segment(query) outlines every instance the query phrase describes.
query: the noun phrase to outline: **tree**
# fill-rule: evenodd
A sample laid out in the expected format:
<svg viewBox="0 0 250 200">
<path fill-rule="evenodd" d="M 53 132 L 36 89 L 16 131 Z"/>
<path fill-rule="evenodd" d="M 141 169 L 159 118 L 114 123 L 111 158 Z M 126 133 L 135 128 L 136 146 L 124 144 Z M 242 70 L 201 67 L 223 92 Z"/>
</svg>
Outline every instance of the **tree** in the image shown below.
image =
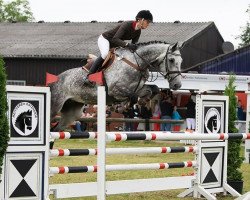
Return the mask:
<svg viewBox="0 0 250 200">
<path fill-rule="evenodd" d="M 242 178 L 242 173 L 240 170 L 241 165 L 243 161 L 243 157 L 240 154 L 242 140 L 229 140 L 228 143 L 228 153 L 227 174 L 227 179 L 231 181 L 241 181 L 243 177 Z M 235 120 L 237 120 L 237 115 L 236 111 L 237 105 L 236 93 L 235 88 L 236 88 L 235 83 L 235 79 L 236 79 L 235 75 L 230 75 L 229 80 L 229 82 L 225 89 L 225 95 L 229 97 L 229 109 L 228 128 L 228 132 L 231 133 L 236 133 L 239 131 L 238 130 L 235 126 Z"/>
<path fill-rule="evenodd" d="M 1 56 L 0 59 L 0 175 L 2 170 L 2 168 L 1 167 L 3 163 L 3 157 L 6 151 L 8 145 L 9 135 L 9 129 L 8 122 L 6 114 L 8 109 L 7 106 L 6 86 L 6 74 L 4 66 L 4 62 Z"/>
<path fill-rule="evenodd" d="M 29 22 L 33 20 L 34 20 L 33 14 L 30 9 L 28 0 L 15 0 L 11 2 L 6 3 L 2 0 L 0 0 L 0 22 L 14 22 L 12 21 L 19 22 Z"/>
<path fill-rule="evenodd" d="M 249 3 L 249 7 L 246 12 L 249 14 L 249 21 L 247 21 L 246 25 L 243 29 L 242 33 L 236 38 L 239 38 L 241 41 L 242 42 L 238 45 L 241 47 L 243 47 L 250 44 L 250 5 Z"/>
</svg>

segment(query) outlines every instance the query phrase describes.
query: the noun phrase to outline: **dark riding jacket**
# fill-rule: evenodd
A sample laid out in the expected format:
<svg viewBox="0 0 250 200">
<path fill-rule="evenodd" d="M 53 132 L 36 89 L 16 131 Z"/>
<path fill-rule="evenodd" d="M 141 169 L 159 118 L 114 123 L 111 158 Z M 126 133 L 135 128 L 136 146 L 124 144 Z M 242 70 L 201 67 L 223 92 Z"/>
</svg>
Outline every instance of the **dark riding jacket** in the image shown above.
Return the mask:
<svg viewBox="0 0 250 200">
<path fill-rule="evenodd" d="M 125 21 L 117 26 L 113 29 L 110 30 L 103 33 L 102 36 L 110 42 L 110 48 L 117 47 L 119 46 L 124 47 L 126 46 L 126 42 L 123 41 L 126 40 L 132 40 L 132 43 L 137 43 L 139 39 L 141 32 L 141 30 L 135 30 L 135 21 Z"/>
</svg>

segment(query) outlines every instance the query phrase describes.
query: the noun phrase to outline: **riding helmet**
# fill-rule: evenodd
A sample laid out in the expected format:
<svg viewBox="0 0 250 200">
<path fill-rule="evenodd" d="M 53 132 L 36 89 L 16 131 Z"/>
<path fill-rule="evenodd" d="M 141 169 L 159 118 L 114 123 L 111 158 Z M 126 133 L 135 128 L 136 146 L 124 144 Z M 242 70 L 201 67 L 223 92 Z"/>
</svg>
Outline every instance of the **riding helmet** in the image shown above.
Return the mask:
<svg viewBox="0 0 250 200">
<path fill-rule="evenodd" d="M 153 22 L 153 17 L 150 11 L 148 10 L 141 10 L 141 12 L 140 10 L 136 16 L 136 20 L 141 19 L 143 19 L 144 17 L 144 19 L 149 21 L 152 22 Z"/>
</svg>

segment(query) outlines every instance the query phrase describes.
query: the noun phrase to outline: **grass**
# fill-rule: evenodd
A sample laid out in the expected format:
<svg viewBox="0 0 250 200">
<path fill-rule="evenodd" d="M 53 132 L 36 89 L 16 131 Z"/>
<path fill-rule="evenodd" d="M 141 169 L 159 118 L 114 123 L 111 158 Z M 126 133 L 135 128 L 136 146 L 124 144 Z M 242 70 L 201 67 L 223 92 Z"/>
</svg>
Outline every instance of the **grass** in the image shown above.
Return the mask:
<svg viewBox="0 0 250 200">
<path fill-rule="evenodd" d="M 194 160 L 194 154 L 190 153 L 181 153 L 177 154 L 158 154 L 126 155 L 111 155 L 106 157 L 106 164 L 123 164 L 134 163 L 136 164 L 143 163 L 178 162 Z M 106 172 L 107 180 L 122 180 L 131 179 L 154 178 L 160 178 L 165 177 L 186 175 L 193 172 L 193 168 L 183 168 L 181 169 L 153 170 L 128 171 Z M 177 197 L 177 195 L 184 190 L 170 190 L 168 191 L 137 193 L 118 195 L 111 195 L 107 197 L 107 200 L 140 200 L 147 199 L 151 200 L 172 199 L 182 199 Z M 73 166 L 96 165 L 97 161 L 95 156 L 77 156 L 75 157 L 64 157 L 54 158 L 50 160 L 50 166 Z M 50 184 L 54 184 L 90 182 L 96 181 L 97 173 L 80 173 L 78 174 L 70 174 L 56 175 L 50 178 Z M 183 146 L 183 144 L 173 142 L 149 141 L 127 141 L 125 142 L 112 142 L 107 144 L 107 148 L 122 147 L 149 147 L 172 146 Z M 96 148 L 96 141 L 78 140 L 57 140 L 54 148 Z M 242 168 L 244 179 L 244 193 L 250 190 L 250 169 L 249 164 L 243 164 Z M 97 198 L 95 197 L 84 197 L 80 198 L 69 198 L 73 200 L 92 200 Z M 219 196 L 218 199 L 228 200 L 229 199 L 235 199 L 229 196 Z M 184 198 L 187 199 L 194 199 L 192 198 Z"/>
</svg>

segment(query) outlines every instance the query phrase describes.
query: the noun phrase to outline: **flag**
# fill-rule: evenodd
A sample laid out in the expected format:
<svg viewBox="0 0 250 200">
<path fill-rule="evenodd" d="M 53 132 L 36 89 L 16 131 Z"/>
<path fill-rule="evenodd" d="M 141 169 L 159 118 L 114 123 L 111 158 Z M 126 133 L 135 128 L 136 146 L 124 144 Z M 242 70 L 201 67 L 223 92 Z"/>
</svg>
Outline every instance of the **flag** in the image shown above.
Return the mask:
<svg viewBox="0 0 250 200">
<path fill-rule="evenodd" d="M 46 86 L 48 86 L 50 84 L 58 81 L 58 76 L 51 74 L 46 72 Z"/>
<path fill-rule="evenodd" d="M 99 85 L 104 85 L 103 76 L 103 72 L 101 72 L 103 71 L 92 74 L 89 75 L 88 79 L 93 82 L 97 82 L 95 83 Z"/>
</svg>

